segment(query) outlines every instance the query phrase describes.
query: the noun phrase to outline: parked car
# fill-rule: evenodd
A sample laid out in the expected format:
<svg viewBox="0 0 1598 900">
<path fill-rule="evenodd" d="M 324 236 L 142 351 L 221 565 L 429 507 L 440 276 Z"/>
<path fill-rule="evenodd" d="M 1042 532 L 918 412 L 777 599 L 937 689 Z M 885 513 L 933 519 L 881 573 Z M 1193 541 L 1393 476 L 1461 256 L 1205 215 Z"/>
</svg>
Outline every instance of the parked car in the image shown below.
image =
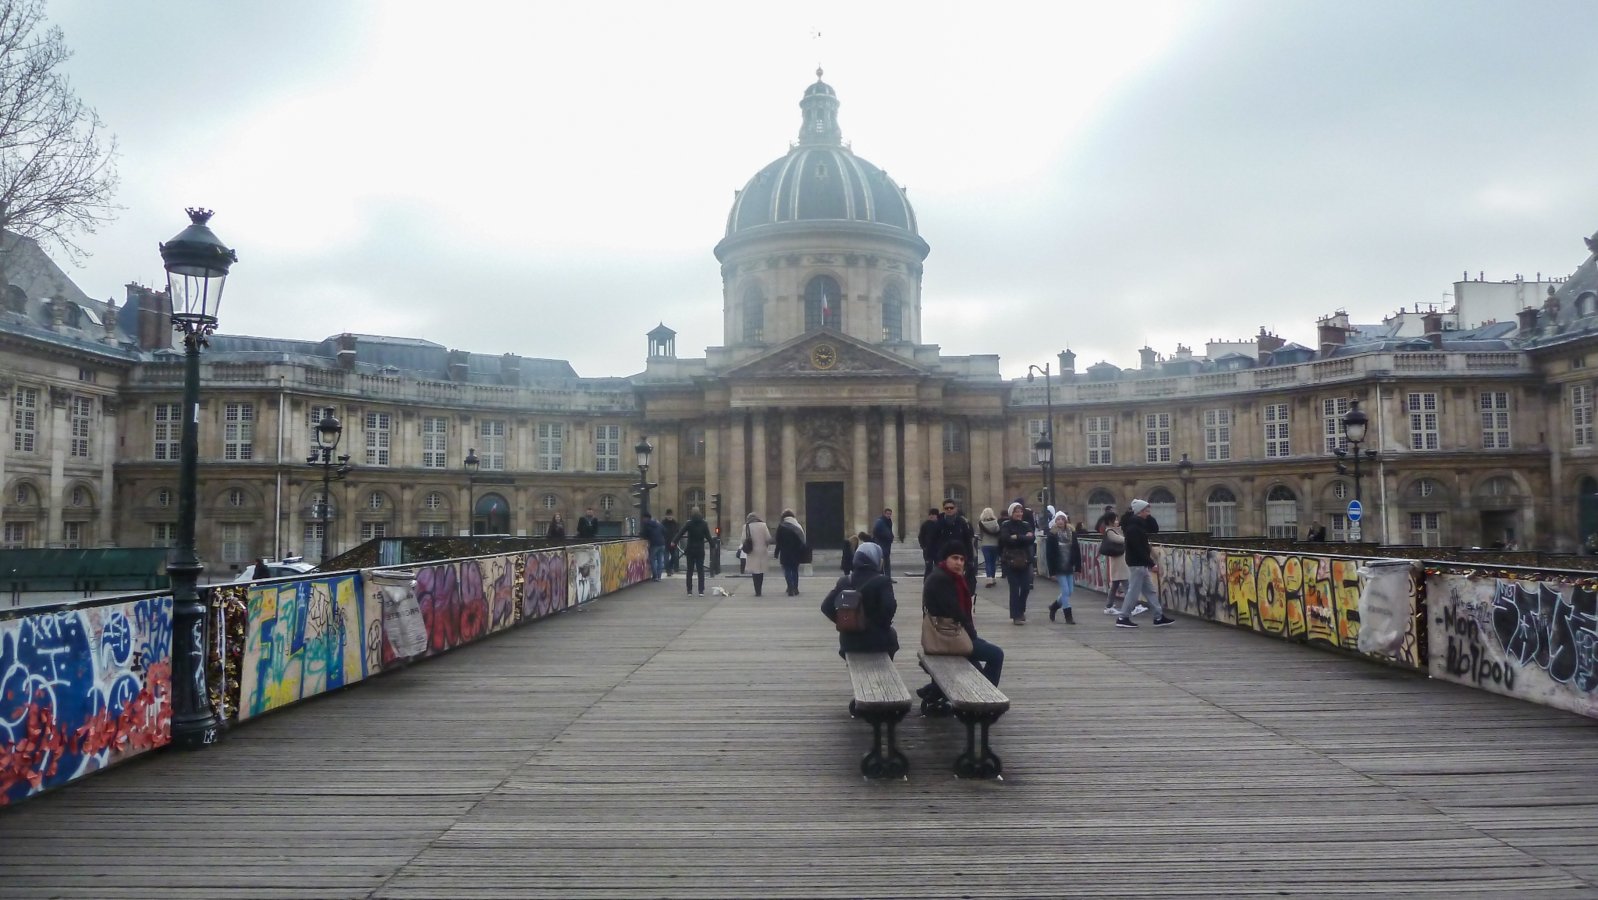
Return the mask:
<svg viewBox="0 0 1598 900">
<path fill-rule="evenodd" d="M 236 579 L 234 583 L 245 583 L 268 578 L 288 577 L 306 573 L 314 570 L 315 566 L 306 562 L 300 557 L 291 557 L 276 561 L 268 561 L 266 565 L 269 573 L 265 578 L 254 577 L 255 563 L 248 564 Z"/>
</svg>

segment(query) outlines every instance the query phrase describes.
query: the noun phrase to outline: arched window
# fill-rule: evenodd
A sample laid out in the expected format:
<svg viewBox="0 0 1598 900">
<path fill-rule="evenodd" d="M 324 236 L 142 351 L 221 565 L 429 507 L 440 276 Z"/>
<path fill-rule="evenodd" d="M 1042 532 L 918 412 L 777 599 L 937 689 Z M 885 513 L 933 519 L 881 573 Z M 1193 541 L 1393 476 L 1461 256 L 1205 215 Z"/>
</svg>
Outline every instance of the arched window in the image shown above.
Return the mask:
<svg viewBox="0 0 1598 900">
<path fill-rule="evenodd" d="M 1344 500 L 1348 498 L 1352 492 L 1348 482 L 1344 481 L 1338 481 L 1333 484 L 1332 491 L 1334 498 L 1340 500 Z"/>
<path fill-rule="evenodd" d="M 1519 493 L 1514 481 L 1507 476 L 1495 476 L 1485 481 L 1478 490 L 1478 496 L 1484 500 L 1502 502 L 1511 501 L 1517 498 Z"/>
<path fill-rule="evenodd" d="M 559 501 L 558 496 L 553 493 L 547 493 L 542 495 L 541 502 L 542 508 L 547 511 L 552 511 L 557 509 Z"/>
<path fill-rule="evenodd" d="M 510 534 L 510 507 L 505 498 L 497 493 L 489 493 L 478 498 L 473 508 L 473 534 Z"/>
<path fill-rule="evenodd" d="M 1101 509 L 1105 506 L 1114 506 L 1116 503 L 1115 496 L 1109 491 L 1101 488 L 1093 490 L 1089 495 L 1087 503 L 1091 507 L 1097 507 Z"/>
<path fill-rule="evenodd" d="M 765 298 L 758 287 L 752 285 L 745 290 L 742 301 L 743 341 L 751 343 L 757 343 L 763 340 Z"/>
<path fill-rule="evenodd" d="M 241 488 L 234 488 L 229 490 L 227 497 L 227 502 L 229 506 L 234 508 L 243 507 L 246 503 L 246 494 Z"/>
<path fill-rule="evenodd" d="M 156 492 L 156 502 L 157 506 L 164 508 L 171 506 L 173 501 L 173 494 L 171 490 L 163 487 Z M 20 495 L 19 502 L 21 502 Z"/>
<path fill-rule="evenodd" d="M 613 512 L 617 506 L 617 500 L 615 496 L 610 494 L 600 496 L 598 506 L 604 513 L 609 514 Z"/>
<path fill-rule="evenodd" d="M 90 495 L 88 489 L 82 486 L 78 486 L 73 489 L 71 497 L 71 505 L 75 507 L 82 507 L 90 504 Z"/>
<path fill-rule="evenodd" d="M 1150 491 L 1146 498 L 1150 505 L 1150 513 L 1155 519 L 1162 531 L 1175 530 L 1180 526 L 1177 505 L 1174 494 L 1169 490 L 1163 487 L 1159 487 Z"/>
<path fill-rule="evenodd" d="M 882 324 L 884 341 L 900 341 L 904 339 L 904 312 L 903 291 L 897 283 L 889 283 L 884 289 L 882 301 Z"/>
<path fill-rule="evenodd" d="M 1238 533 L 1236 515 L 1236 496 L 1226 487 L 1216 487 L 1209 493 L 1207 501 L 1207 523 L 1210 534 L 1216 537 L 1235 537 Z"/>
<path fill-rule="evenodd" d="M 829 276 L 822 275 L 812 278 L 806 286 L 804 297 L 805 321 L 805 331 L 818 330 L 824 326 L 836 328 L 841 320 L 843 296 L 837 281 Z"/>
<path fill-rule="evenodd" d="M 1434 504 L 1442 501 L 1446 498 L 1441 485 L 1436 479 L 1424 477 L 1417 479 L 1409 485 L 1406 495 L 1409 500 L 1430 504 Z"/>
<path fill-rule="evenodd" d="M 28 506 L 33 504 L 34 491 L 29 483 L 23 482 L 17 484 L 14 491 L 14 504 L 20 506 Z"/>
<path fill-rule="evenodd" d="M 1266 505 L 1266 516 L 1267 536 L 1272 538 L 1293 539 L 1298 538 L 1297 513 L 1298 504 L 1295 493 L 1284 485 L 1277 485 L 1271 489 L 1267 496 Z"/>
<path fill-rule="evenodd" d="M 385 496 L 379 491 L 374 491 L 369 494 L 367 503 L 368 509 L 374 511 L 383 509 L 386 502 Z"/>
</svg>

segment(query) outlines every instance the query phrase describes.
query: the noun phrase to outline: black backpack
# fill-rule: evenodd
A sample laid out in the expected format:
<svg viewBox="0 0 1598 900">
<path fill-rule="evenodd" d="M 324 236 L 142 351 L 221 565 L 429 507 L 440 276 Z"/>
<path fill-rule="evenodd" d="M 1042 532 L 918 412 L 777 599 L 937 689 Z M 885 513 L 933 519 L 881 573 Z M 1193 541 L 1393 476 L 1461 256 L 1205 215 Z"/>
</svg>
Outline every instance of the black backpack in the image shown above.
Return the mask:
<svg viewBox="0 0 1598 900">
<path fill-rule="evenodd" d="M 840 591 L 835 604 L 835 624 L 838 631 L 846 633 L 863 631 L 868 626 L 861 592 L 850 587 Z"/>
</svg>

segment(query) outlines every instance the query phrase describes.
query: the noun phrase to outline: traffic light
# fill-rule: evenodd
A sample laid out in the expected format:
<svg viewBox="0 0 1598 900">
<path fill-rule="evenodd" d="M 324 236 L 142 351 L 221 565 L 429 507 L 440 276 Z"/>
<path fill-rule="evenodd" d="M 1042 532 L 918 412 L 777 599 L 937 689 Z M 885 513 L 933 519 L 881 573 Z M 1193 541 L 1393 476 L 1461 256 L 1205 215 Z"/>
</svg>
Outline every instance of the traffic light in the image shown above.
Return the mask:
<svg viewBox="0 0 1598 900">
<path fill-rule="evenodd" d="M 719 492 L 711 494 L 711 505 L 713 511 L 719 514 L 721 507 L 721 495 Z"/>
</svg>

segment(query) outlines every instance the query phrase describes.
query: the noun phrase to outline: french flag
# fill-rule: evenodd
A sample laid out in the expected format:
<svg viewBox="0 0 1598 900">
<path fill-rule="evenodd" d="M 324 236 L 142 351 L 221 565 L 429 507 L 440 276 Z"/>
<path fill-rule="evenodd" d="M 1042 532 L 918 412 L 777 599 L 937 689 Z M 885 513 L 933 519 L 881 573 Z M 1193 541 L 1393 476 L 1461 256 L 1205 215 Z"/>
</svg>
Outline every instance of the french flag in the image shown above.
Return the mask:
<svg viewBox="0 0 1598 900">
<path fill-rule="evenodd" d="M 828 297 L 824 285 L 822 289 L 821 306 L 821 316 L 823 321 L 823 325 L 829 324 L 830 320 L 830 306 Z"/>
</svg>

